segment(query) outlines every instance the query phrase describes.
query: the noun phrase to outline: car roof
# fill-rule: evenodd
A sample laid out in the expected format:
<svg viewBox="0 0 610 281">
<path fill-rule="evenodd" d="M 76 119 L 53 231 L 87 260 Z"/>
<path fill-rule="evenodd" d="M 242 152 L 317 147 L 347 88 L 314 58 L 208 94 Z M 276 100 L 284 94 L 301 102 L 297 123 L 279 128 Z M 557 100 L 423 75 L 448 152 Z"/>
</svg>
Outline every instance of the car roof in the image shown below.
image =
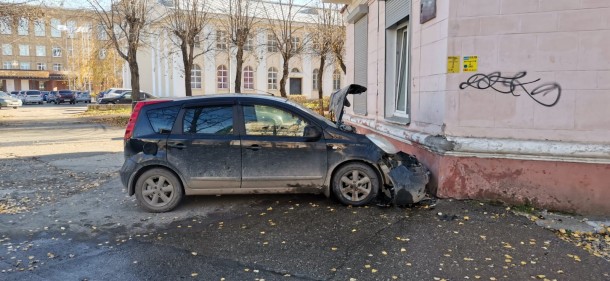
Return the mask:
<svg viewBox="0 0 610 281">
<path fill-rule="evenodd" d="M 228 94 L 216 94 L 200 96 L 182 97 L 169 97 L 171 98 L 163 97 L 158 97 L 161 99 L 167 99 L 177 101 L 202 101 L 220 99 L 236 98 L 241 99 L 259 99 L 264 100 L 284 102 L 288 100 L 287 98 L 279 97 L 274 96 L 265 94 L 239 94 L 232 93 Z"/>
</svg>

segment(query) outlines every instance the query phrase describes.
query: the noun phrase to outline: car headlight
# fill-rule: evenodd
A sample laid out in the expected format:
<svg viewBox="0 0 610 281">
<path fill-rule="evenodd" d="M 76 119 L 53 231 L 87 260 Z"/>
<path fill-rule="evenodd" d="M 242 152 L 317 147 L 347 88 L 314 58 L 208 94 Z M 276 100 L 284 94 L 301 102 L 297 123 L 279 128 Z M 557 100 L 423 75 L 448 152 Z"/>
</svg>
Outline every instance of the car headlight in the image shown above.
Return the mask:
<svg viewBox="0 0 610 281">
<path fill-rule="evenodd" d="M 365 136 L 381 149 L 385 152 L 389 154 L 395 154 L 399 152 L 399 150 L 391 143 L 387 140 L 377 135 L 372 134 L 368 134 Z"/>
</svg>

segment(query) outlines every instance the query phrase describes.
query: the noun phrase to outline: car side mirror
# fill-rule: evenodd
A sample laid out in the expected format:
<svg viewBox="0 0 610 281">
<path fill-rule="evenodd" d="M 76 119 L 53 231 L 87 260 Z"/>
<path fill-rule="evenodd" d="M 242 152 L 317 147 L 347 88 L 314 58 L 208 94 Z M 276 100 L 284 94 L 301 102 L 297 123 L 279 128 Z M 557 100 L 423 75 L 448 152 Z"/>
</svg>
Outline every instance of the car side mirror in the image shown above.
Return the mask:
<svg viewBox="0 0 610 281">
<path fill-rule="evenodd" d="M 322 135 L 322 131 L 318 126 L 312 125 L 308 125 L 304 127 L 304 132 L 303 136 L 309 140 L 314 141 L 320 139 L 320 138 Z"/>
</svg>

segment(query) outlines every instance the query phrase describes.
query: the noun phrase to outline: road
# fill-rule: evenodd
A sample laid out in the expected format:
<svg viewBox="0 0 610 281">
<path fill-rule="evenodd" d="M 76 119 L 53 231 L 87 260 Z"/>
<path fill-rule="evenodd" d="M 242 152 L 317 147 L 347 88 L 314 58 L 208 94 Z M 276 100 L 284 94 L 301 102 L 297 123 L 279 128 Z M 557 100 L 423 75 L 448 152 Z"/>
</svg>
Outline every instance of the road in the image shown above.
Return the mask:
<svg viewBox="0 0 610 281">
<path fill-rule="evenodd" d="M 77 116 L 86 107 L 67 105 L 33 105 L 14 110 L 0 109 L 0 205 L 10 206 L 15 214 L 0 214 L 0 280 L 168 280 L 185 279 L 208 280 L 288 280 L 526 280 L 610 280 L 610 263 L 558 238 L 553 232 L 538 226 L 525 217 L 516 215 L 507 206 L 473 201 L 431 200 L 410 208 L 346 207 L 322 196 L 304 195 L 203 196 L 187 198 L 174 212 L 161 214 L 145 213 L 124 191 L 116 175 L 122 161 L 121 149 L 123 129 L 94 124 Z"/>
</svg>

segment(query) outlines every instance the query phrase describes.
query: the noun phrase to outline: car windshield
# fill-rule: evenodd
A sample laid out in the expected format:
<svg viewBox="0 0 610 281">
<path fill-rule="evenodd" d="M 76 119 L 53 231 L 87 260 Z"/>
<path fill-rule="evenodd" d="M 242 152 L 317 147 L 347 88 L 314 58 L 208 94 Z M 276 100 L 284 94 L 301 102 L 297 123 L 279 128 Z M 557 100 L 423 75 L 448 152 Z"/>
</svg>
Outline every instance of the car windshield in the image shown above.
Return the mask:
<svg viewBox="0 0 610 281">
<path fill-rule="evenodd" d="M 332 127 L 337 128 L 336 124 L 332 122 L 326 118 L 322 116 L 318 113 L 302 105 L 295 102 L 293 102 L 289 100 L 287 100 L 287 103 L 296 107 L 308 113 L 320 121 L 327 124 Z"/>
<path fill-rule="evenodd" d="M 117 97 L 122 95 L 123 94 L 119 93 L 113 92 L 115 93 L 109 93 L 103 96 L 106 97 Z"/>
<path fill-rule="evenodd" d="M 25 93 L 28 95 L 40 95 L 40 92 L 29 92 Z"/>
<path fill-rule="evenodd" d="M 0 97 L 9 97 L 9 95 L 8 94 L 4 92 L 0 92 Z"/>
</svg>

